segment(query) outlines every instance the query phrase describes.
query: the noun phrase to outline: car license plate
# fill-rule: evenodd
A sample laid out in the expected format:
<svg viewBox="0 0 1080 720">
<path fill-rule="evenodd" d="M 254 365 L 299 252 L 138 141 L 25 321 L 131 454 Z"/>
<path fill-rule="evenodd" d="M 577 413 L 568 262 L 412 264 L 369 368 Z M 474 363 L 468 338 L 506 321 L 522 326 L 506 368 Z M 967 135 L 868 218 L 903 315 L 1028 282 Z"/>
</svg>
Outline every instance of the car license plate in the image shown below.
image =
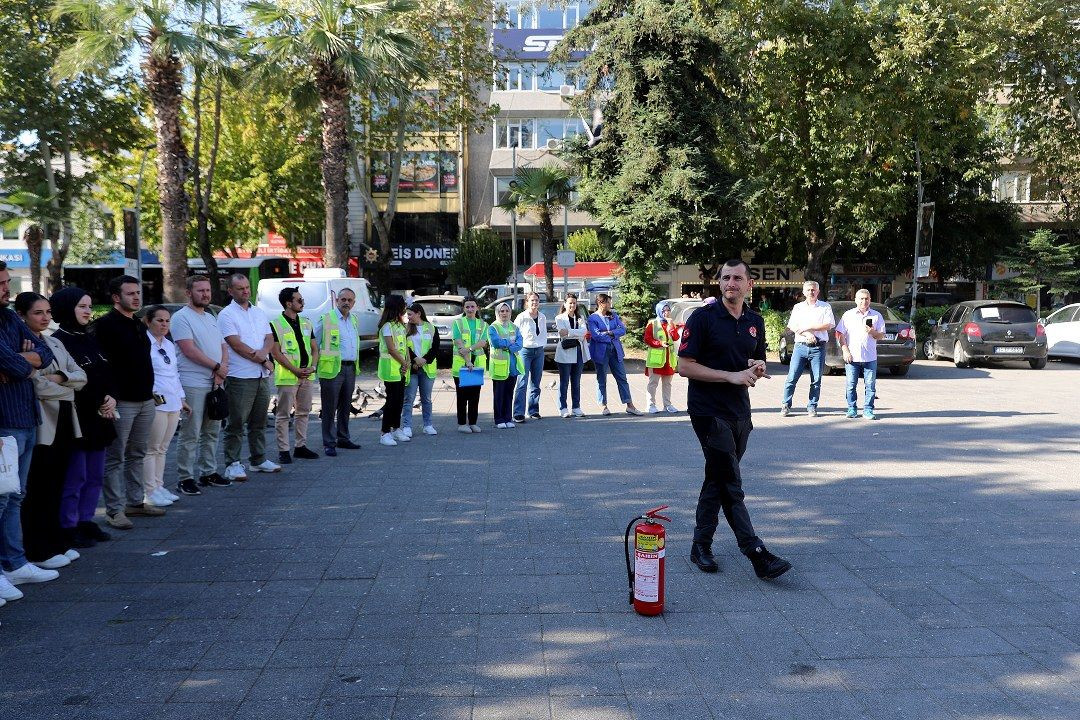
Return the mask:
<svg viewBox="0 0 1080 720">
<path fill-rule="evenodd" d="M 1021 346 L 999 346 L 994 348 L 995 354 L 1013 354 L 1022 355 L 1025 349 Z"/>
<path fill-rule="evenodd" d="M 886 341 L 895 341 L 897 336 L 895 335 L 897 334 L 890 333 L 886 333 L 883 338 Z"/>
</svg>

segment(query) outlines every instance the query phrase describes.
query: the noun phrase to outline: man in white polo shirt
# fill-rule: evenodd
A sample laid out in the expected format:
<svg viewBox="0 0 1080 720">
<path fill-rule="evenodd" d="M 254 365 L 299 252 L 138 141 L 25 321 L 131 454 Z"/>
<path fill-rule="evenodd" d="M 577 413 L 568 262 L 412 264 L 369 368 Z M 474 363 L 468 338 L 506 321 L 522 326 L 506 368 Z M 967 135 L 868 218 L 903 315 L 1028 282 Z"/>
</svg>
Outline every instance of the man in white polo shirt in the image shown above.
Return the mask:
<svg viewBox="0 0 1080 720">
<path fill-rule="evenodd" d="M 229 417 L 224 433 L 225 479 L 242 482 L 247 479 L 246 469 L 240 460 L 243 434 L 247 431 L 250 454 L 251 470 L 258 472 L 278 472 L 282 468 L 265 457 L 265 437 L 269 397 L 269 376 L 274 363 L 270 358 L 273 337 L 269 321 L 262 311 L 250 303 L 251 290 L 249 279 L 244 275 L 238 273 L 230 276 L 229 293 L 233 300 L 218 316 L 219 329 L 229 349 L 228 373 L 225 387 L 229 400 Z"/>
<path fill-rule="evenodd" d="M 864 417 L 871 420 L 877 420 L 874 408 L 877 368 L 876 342 L 884 337 L 886 327 L 884 319 L 880 313 L 870 307 L 871 296 L 869 290 L 861 289 L 855 295 L 856 307 L 844 313 L 836 328 L 845 362 L 846 380 L 847 418 L 857 418 L 857 402 L 856 387 L 859 376 L 864 379 Z"/>
<path fill-rule="evenodd" d="M 819 300 L 820 289 L 817 282 L 808 280 L 803 285 L 804 302 L 799 303 L 792 309 L 787 328 L 794 332 L 794 342 L 787 379 L 785 383 L 781 411 L 782 416 L 789 415 L 795 387 L 805 368 L 809 368 L 811 378 L 807 408 L 807 415 L 816 418 L 822 378 L 825 367 L 826 350 L 829 340 L 829 331 L 836 325 L 831 306 L 827 302 Z"/>
</svg>

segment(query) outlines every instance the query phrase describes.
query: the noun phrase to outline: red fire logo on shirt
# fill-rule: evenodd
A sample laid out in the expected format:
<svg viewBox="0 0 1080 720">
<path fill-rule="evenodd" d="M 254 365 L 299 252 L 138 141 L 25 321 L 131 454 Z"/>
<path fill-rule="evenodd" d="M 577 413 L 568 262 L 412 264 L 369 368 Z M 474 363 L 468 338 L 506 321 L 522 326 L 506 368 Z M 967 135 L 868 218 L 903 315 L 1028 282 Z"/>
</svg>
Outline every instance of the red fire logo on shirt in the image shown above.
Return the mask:
<svg viewBox="0 0 1080 720">
<path fill-rule="evenodd" d="M 758 330 L 757 330 L 756 326 L 751 326 L 749 329 L 749 333 L 752 337 L 756 338 L 758 334 Z"/>
</svg>

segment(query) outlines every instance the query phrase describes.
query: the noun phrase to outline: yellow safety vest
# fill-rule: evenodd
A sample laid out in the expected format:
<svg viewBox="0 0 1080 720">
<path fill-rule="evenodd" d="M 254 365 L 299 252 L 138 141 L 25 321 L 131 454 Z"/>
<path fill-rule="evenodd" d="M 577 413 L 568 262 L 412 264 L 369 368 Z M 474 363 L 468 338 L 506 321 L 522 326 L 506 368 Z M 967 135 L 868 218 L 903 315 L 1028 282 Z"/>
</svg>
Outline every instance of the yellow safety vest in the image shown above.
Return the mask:
<svg viewBox="0 0 1080 720">
<path fill-rule="evenodd" d="M 332 310 L 321 318 L 322 328 L 320 354 L 317 366 L 317 374 L 320 379 L 332 379 L 340 373 L 341 365 L 340 337 L 340 329 L 337 312 Z M 350 314 L 349 319 L 354 331 L 354 336 L 358 337 L 358 322 L 355 315 Z"/>
<path fill-rule="evenodd" d="M 312 335 L 312 327 L 311 322 L 301 316 L 299 320 L 301 329 L 302 340 L 298 341 L 292 327 L 282 314 L 275 318 L 273 322 L 281 351 L 293 365 L 299 367 L 301 362 L 300 343 L 305 341 Z M 290 386 L 299 384 L 299 378 L 281 363 L 276 363 L 274 381 L 276 386 Z"/>
<path fill-rule="evenodd" d="M 491 376 L 493 380 L 506 380 L 510 375 L 509 371 L 511 354 L 509 350 L 492 347 L 490 363 Z M 513 323 L 507 322 L 508 330 L 500 323 L 496 323 L 491 326 L 502 339 L 513 341 L 517 328 Z M 512 355 L 516 359 L 517 375 L 524 375 L 524 365 L 519 352 Z"/>
<path fill-rule="evenodd" d="M 467 318 L 463 316 L 454 321 L 454 327 L 461 339 L 465 341 L 467 346 L 471 347 L 484 338 L 488 327 L 487 323 L 478 317 L 474 320 L 476 327 L 475 333 L 470 333 Z M 457 347 L 455 347 L 452 362 L 452 376 L 459 377 L 460 369 L 466 366 L 465 358 L 461 354 Z M 473 353 L 473 366 L 487 370 L 487 355 L 482 347 Z"/>
<path fill-rule="evenodd" d="M 418 332 L 422 333 L 421 346 L 420 356 L 425 356 L 430 350 L 432 345 L 435 332 L 434 326 L 429 322 L 424 321 L 418 328 Z M 437 374 L 437 362 L 433 360 L 424 366 L 423 370 L 427 377 L 434 379 Z"/>
<path fill-rule="evenodd" d="M 655 317 L 652 321 L 653 335 L 654 339 L 665 344 L 671 343 L 666 347 L 649 347 L 646 356 L 646 368 L 663 368 L 667 362 L 673 369 L 677 367 L 678 357 L 676 349 L 669 337 L 663 323 Z"/>
<path fill-rule="evenodd" d="M 383 332 L 384 325 L 379 331 L 379 350 L 378 377 L 385 382 L 409 382 L 409 367 L 407 363 L 404 367 L 405 371 L 402 375 L 402 366 L 389 352 Z M 407 342 L 406 327 L 403 323 L 391 321 L 390 326 L 395 347 L 401 357 L 407 357 Z"/>
</svg>

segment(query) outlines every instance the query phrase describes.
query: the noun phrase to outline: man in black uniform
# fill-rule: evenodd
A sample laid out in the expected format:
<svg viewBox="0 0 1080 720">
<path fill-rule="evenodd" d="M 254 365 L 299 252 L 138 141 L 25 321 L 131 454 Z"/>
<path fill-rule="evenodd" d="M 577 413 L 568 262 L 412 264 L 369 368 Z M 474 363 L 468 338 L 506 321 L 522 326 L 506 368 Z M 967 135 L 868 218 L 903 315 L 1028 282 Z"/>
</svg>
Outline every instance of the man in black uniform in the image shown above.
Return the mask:
<svg viewBox="0 0 1080 720">
<path fill-rule="evenodd" d="M 711 549 L 721 507 L 742 551 L 750 560 L 759 579 L 775 579 L 791 568 L 789 562 L 770 553 L 755 533 L 745 504 L 739 465 L 752 427 L 748 389 L 762 378 L 768 378 L 765 361 L 766 345 L 764 319 L 744 304 L 744 298 L 752 285 L 749 266 L 741 259 L 726 262 L 720 272 L 721 302 L 708 304 L 692 313 L 682 333 L 678 369 L 681 376 L 688 378 L 688 412 L 705 457 L 705 477 L 699 497 L 691 559 L 703 572 L 717 572 L 719 568 Z"/>
</svg>

